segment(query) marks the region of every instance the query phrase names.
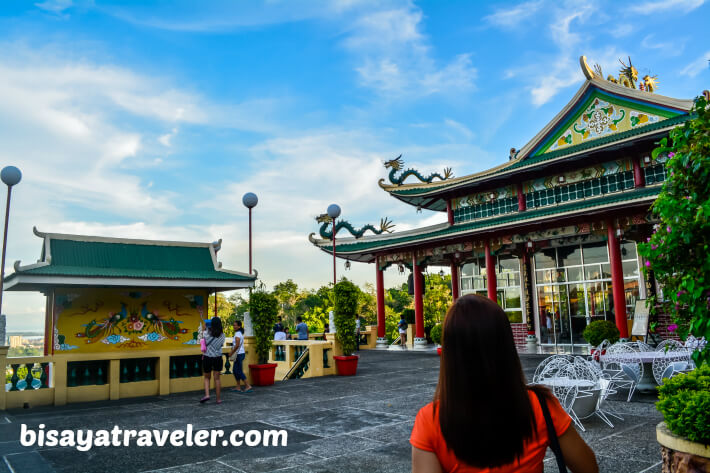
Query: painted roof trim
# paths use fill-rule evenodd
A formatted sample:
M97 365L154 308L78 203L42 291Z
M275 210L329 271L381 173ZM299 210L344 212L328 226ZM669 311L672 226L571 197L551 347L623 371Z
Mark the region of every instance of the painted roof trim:
M572 215L591 208L598 209L612 208L621 204L625 206L638 203L652 203L660 192L663 184L658 184L639 189L569 202L565 204L546 207L508 214L501 216L452 225L447 224L421 228L411 232L407 235L400 234L390 234L383 238L364 237L357 240L349 238L340 240L336 244L336 255L342 258L391 249L400 247L409 246L414 243L425 243L447 238L474 235L473 231L479 230L486 231L501 229L511 225L519 225L521 221L527 224L545 220L552 216L558 217ZM318 240L312 243L324 251L332 255L332 243L328 240Z
M40 260L35 263L22 266L20 260L15 261L13 266L15 272L5 277L6 290L16 285L19 276L34 278L50 278L56 280L63 278L90 280L94 286L98 284L97 279L107 280L106 285L117 286L124 286L131 285L128 280L147 281L171 281L175 286L185 287L180 281L200 281L199 285L193 287L201 287L208 281L219 282L218 287L232 286L235 288L252 287L258 274L254 269L253 274L232 270L222 269L222 263L217 260L217 254L222 244L222 239L212 243L134 239L42 232L33 226L33 233L44 240L42 252ZM159 276L154 278L134 276L109 276L97 273L110 272L109 268L99 271L90 266L85 267L88 275L63 274L60 266L54 266L58 272L54 274L43 272L42 268L52 267L51 243L53 239L79 242L153 246L164 247L205 248L209 251L214 273L228 277L203 278L187 277L169 277Z

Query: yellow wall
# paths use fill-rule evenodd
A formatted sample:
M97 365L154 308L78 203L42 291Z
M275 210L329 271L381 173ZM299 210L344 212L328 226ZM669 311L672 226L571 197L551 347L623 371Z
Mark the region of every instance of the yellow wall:
M54 353L84 353L191 348L198 344L196 337L202 319L207 317L207 292L203 290L159 289L106 289L87 288L83 289L55 289L53 314L54 320Z

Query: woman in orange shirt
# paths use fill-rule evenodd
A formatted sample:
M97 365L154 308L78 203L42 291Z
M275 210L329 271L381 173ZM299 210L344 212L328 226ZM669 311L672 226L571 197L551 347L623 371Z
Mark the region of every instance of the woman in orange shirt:
M546 388L539 386L527 386L515 345L510 324L503 310L491 300L480 296L466 295L458 299L449 310L443 322L441 364L438 386L433 401L422 408L417 415L411 436L413 473L467 472L524 473L543 473L543 457L549 444L546 425L538 395L545 400L549 409L566 465L574 473L598 473L598 468L594 454L571 425L571 420L559 403Z

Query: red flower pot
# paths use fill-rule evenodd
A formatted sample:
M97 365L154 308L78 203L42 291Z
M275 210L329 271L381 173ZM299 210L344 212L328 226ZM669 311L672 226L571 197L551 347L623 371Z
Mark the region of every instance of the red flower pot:
M356 374L357 367L359 356L355 355L349 356L334 356L336 364L337 374L340 376L352 376Z
M442 347L437 347L437 354L440 356L442 352Z
M266 386L274 384L275 372L277 364L273 363L267 364L248 364L253 385L258 386Z

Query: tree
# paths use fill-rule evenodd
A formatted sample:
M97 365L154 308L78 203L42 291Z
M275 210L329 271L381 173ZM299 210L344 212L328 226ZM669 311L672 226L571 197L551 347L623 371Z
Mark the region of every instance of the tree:
M451 276L449 275L430 274L425 282L427 286L426 291L423 297L424 315L424 322L425 328L430 328L437 324L442 322L447 311L452 302L451 287Z
M296 306L299 299L298 286L292 279L288 279L287 281L276 284L273 289L273 294L277 299L279 306L279 315L289 324L293 325L298 314L296 312Z
M234 304L227 299L223 293L217 293L217 314L223 322L224 331L226 336L233 336L233 329L231 321L234 310ZM210 295L208 298L208 302L207 313L210 318L215 316L214 295Z
M666 299L665 308L672 316L683 339L690 333L699 338L710 339L710 114L707 100L700 96L696 101L693 112L697 117L670 131L668 139L664 138L653 152L653 158L667 157L666 168L667 176L662 189L652 208L652 212L660 221L647 243L639 245L639 251L646 260L645 270L651 270L662 285ZM710 349L693 353L696 363L710 362Z

